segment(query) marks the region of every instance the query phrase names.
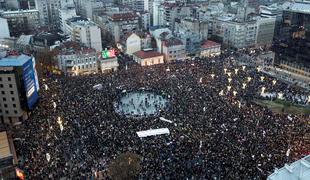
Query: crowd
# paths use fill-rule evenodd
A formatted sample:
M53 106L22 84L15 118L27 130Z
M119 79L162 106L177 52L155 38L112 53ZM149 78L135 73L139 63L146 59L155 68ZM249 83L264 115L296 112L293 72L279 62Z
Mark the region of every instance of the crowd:
M144 89L140 89L132 92L127 92L127 91L119 95L119 100L118 98L114 104L114 106L115 112L124 117L137 118L145 118L151 116L153 117L158 116L161 111L163 111L168 110L169 104L169 103L166 98L161 95L160 93L151 91L145 91Z
M102 177L107 178L107 170L111 161L120 154L128 151L139 154L142 158L142 171L136 179L262 179L267 177L275 168L298 159L305 155L310 148L309 116L301 116L282 114L275 114L265 107L259 106L253 103L253 99L262 97L262 88L266 92L306 94L303 90L283 83L265 75L255 68L236 65L227 53L215 58L146 67L132 66L111 74L68 77L53 76L41 81L42 86L38 106L31 115L30 119L22 124L24 140L16 143L17 153L21 156L20 167L25 173L27 179L59 179L63 177L70 179L84 179L93 177L102 171ZM115 111L115 104L123 90L137 90L143 88L161 92L169 97L170 110L161 112L161 116L174 122L168 123L155 118L149 117L137 119L118 115ZM144 138L139 138L135 132L154 128L169 128L171 134ZM97 84L102 84L103 88L98 90L91 88Z

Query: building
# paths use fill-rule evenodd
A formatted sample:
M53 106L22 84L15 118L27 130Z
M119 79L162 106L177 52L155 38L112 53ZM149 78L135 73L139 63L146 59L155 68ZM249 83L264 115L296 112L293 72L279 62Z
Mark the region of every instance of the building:
M0 176L4 179L16 179L15 171L15 167L14 167L17 163L17 158L16 160L14 149L15 149L14 146L12 139L9 134L5 131L1 131L0 134Z
M276 54L275 59L274 65L278 67L286 70L292 73L310 78L310 1L291 2L283 11L282 22L280 30L281 30L281 34L275 42L273 48Z
M208 35L208 23L205 21L200 21L194 18L184 18L180 20L181 21L175 23L175 28L174 35L177 37L182 40L183 44L185 44L187 53L195 53L199 51L201 46L201 42L207 39Z
M162 25L164 24L163 20L162 16L163 18L164 10L162 6L161 8L161 3L165 2L163 1L165 0L154 0L152 4L152 11L153 15L152 20L153 18L152 23L152 25L155 26Z
M161 53L165 55L164 56L165 61L169 63L170 62L181 60L184 60L186 57L186 48L182 41L176 38L169 38L171 39L166 39L162 41L161 46L162 44Z
M99 0L76 0L76 5L78 14L82 16L80 17L86 18L92 20L93 20L94 12L95 14L96 9L101 9L105 7L104 2L103 2Z
M66 21L69 19L77 16L75 6L74 4L69 4L65 6L60 9L59 10L59 14L60 30L63 30L61 31L65 32L66 25Z
M127 37L125 44L126 44L126 54L131 55L135 52L145 49L151 48L151 38L150 34L142 32L137 32L133 33L129 33L131 34Z
M305 157L297 161L296 161L289 165L290 164L285 164L285 166L279 169L276 169L272 174L268 176L267 180L308 180L310 176L310 155L309 155Z
M40 24L43 26L49 27L51 29L57 29L59 26L59 19L58 10L61 9L61 0L35 0L36 8L39 12L40 16Z
M1 16L7 20L9 27L10 35L14 37L18 37L22 34L24 34L28 35L36 31L36 30L40 25L39 15L39 11L37 10L20 10L16 11L6 11L1 13Z
M83 18L77 17L73 17L75 18L68 19L66 23L66 29L65 33L70 35L72 41L76 41L75 42L84 44L87 47L95 49L97 51L101 51L102 49L101 31L99 27L93 22Z
M125 36L127 34L130 32L133 32L140 29L139 22L139 17L136 13L132 12L123 12L121 13L112 13L107 15L106 18L103 18L103 21L106 22L104 26L105 26L106 31L110 33L111 34L113 38L115 43L117 43L121 41Z
M151 14L147 11L143 11L145 12L139 12L137 13L140 19L140 25L139 23L140 29L148 30L151 24L151 18L150 20L151 16L150 18Z
M7 19L3 18L0 17L0 25L1 23L0 30L0 39L7 38L11 37L10 36L9 26L8 23Z
M113 72L117 70L119 65L118 62L118 60L116 56L114 48L109 50L105 49L98 55L99 61L100 69L102 73L108 73Z
M228 22L225 22L224 30L223 43L226 47L238 49L243 48L251 47L255 47L257 34L257 30L256 21L246 22L226 21Z
M151 50L150 51L144 50L145 51L140 51L133 53L133 58L136 62L142 66L149 66L153 65L160 64L164 63L164 55L158 52Z
M33 49L37 51L49 50L50 51L54 49L55 47L59 46L62 41L63 41L63 37L57 34L45 32L41 32L33 36L33 42L32 40Z
M1 59L0 60L0 90L1 92L0 97L1 101L0 110L1 122L13 124L11 123L19 122L28 118L28 112L32 110L35 106L39 98L38 94L39 88L37 73L35 67L35 62L34 58L24 55L13 54Z
M17 39L15 48L19 51L22 52L29 54L31 54L32 48L32 43L33 35L22 35Z
M256 43L256 47L263 46L268 46L270 47L272 45L275 31L276 19L277 18L271 17L267 18L258 18L256 23L257 25L257 32Z
M210 57L217 56L221 54L221 44L217 43L213 41L208 40L204 42L201 47L200 57Z
M276 4L273 4L269 6L265 6L261 5L259 8L259 13L261 17L266 18L275 18L275 23L274 38L277 39L280 35L280 29L282 21L283 7Z
M57 57L58 63L58 67L65 75L72 76L76 76L80 75L98 73L98 68L99 70L98 64L98 60L96 50L91 48L83 47L73 48L72 46L70 47L62 47L61 45L61 50Z

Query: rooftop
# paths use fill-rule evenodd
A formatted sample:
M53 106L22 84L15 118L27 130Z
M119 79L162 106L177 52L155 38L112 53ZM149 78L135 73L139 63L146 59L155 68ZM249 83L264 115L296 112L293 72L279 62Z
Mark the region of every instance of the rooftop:
M155 51L140 51L133 53L134 55L141 59L151 58L154 57L162 56L164 55L160 53Z
M305 13L310 14L310 1L298 1L300 2L296 2L292 3L288 6L286 10L297 12Z
M109 15L109 18L113 21L122 21L131 20L139 17L138 16L136 13L132 12L127 12L125 13L116 13Z
M220 44L210 40L208 40L204 42L201 47L204 49L206 49L217 46L220 46Z
M10 67L21 66L25 64L30 58L31 60L31 57L29 56L23 55L19 55L17 56L8 56L4 58L0 59L0 67Z
M169 38L171 39L167 39L163 41L163 45L167 47L175 46L179 45L183 45L183 43L180 39L174 38Z
M11 156L12 156L8 140L7 134L4 130L3 132L0 132L0 159L5 158Z
M285 164L285 166L279 169L276 169L274 173L269 176L268 176L267 180L308 180L310 176L310 155L309 155L305 157L297 161L296 161L289 165L287 164Z
M35 9L30 9L32 10L23 10L9 11L4 11L0 13L3 15L14 14L31 13L35 12L39 13L39 11Z

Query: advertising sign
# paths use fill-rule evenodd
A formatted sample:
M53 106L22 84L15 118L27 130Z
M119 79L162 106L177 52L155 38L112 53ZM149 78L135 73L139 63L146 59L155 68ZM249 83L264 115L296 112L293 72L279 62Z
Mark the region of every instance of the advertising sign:
M26 93L27 100L27 104L29 109L32 109L35 103L37 102L38 98L37 85L34 68L33 69L33 64L31 59L30 59L23 65L22 70L23 68L23 76L22 74L24 85L24 89Z

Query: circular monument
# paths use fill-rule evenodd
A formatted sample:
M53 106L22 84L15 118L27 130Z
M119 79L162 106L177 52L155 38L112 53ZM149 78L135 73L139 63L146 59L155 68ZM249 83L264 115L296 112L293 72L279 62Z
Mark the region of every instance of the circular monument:
M148 90L135 90L137 91L122 92L117 101L114 103L114 107L117 114L124 116L128 118L140 118L155 117L159 116L161 112L167 111L169 108L169 103L168 98L164 95L163 94Z

